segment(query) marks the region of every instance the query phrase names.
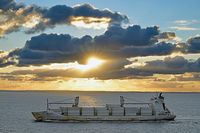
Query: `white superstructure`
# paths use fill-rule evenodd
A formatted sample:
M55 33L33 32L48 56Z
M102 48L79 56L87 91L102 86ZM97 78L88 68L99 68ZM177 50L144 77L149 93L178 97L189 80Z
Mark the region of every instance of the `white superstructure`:
M125 102L124 97L120 95L120 104L106 104L105 106L99 107L86 107L82 106L82 107L78 106L79 102L79 97L76 97L74 103L67 103L59 102L49 103L47 99L47 109L46 111L36 112L32 112L33 115L37 121L146 121L167 120L173 120L176 116L170 112L168 108L166 106L161 92L160 94L154 97L148 102L139 102L131 103ZM64 105L68 104L72 106L61 106L60 108L56 109L50 109L48 106L52 104L59 104Z

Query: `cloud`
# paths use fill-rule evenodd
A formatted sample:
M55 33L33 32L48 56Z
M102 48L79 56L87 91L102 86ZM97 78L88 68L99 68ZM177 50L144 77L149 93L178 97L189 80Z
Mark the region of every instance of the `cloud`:
M132 25L134 26L130 26L125 29L119 26L113 26L109 27L107 31L102 35L98 36L95 37L95 41L98 43L107 45L108 44L119 44L119 43L124 45L131 46L140 46L151 45L158 41L157 40L157 39L152 38L160 33L157 26L152 27L142 28L138 25Z
M139 56L160 55L165 55L170 54L176 49L176 45L170 43L162 42L158 42L158 37L161 33L156 26L152 27L142 28L138 25L135 25L124 28L117 26L111 26L104 34L97 36L93 38L88 35L86 35L80 38L73 37L67 34L42 34L31 38L31 40L27 41L24 47L16 51L18 52L11 52L14 54L9 54L3 58L7 59L13 57L18 60L17 66L36 65L41 65L53 63L65 63L77 61L82 64L87 62L85 61L91 56L96 56L100 58L111 59L118 59L120 58L126 60L126 58ZM171 37L165 36L166 39Z
M157 36L155 36L159 39L164 39L162 40L168 39L166 40L170 39L174 39L176 36L174 32L164 32L162 33Z
M161 32L158 26L154 26L143 28L139 25L131 25L126 27L122 27L122 23L128 22L128 17L117 12L113 12L107 9L100 10L91 5L87 4L78 5L71 7L64 5L58 5L48 8L44 8L34 5L30 6L26 6L22 4L18 4L11 0L0 2L0 14L3 19L0 19L0 35L2 35L19 30L23 27L27 28L26 33L33 33L45 30L47 28L52 28L58 25L67 24L65 25L85 26L88 28L95 27L99 24L106 27L107 29L104 34L93 37L86 35L80 38L74 37L68 34L41 34L33 37L26 42L25 46L8 52L0 51L0 67L15 66L22 68L32 66L36 66L40 69L26 70L20 70L11 72L12 75L18 76L20 80L29 79L30 74L34 80L45 78L48 80L52 80L51 78L67 77L68 78L87 78L110 79L117 79L153 76L155 74L183 74L187 72L199 72L200 63L200 59L193 62L186 60L183 56L168 57L163 60L156 60L144 62L144 64L131 67L133 62L127 59L132 57L169 55L175 52L181 52L185 54L192 53L200 53L200 37L197 36L189 39L184 43L170 42L177 39L177 38L174 32ZM87 60L90 56L95 56L106 60L106 62L99 68L83 73L72 67L61 69L48 69L41 67L45 65L51 67L51 65L57 63L68 64L85 64ZM10 75L4 75L5 78L10 77Z
M170 43L160 42L161 43L157 43L151 46L136 47L134 46L130 47L126 47L124 48L120 51L120 55L125 57L127 58L141 56L146 56L161 55L168 55L174 52L172 51L175 51L176 47L177 46Z
M182 31L195 31L200 29L198 28L197 28L186 26L174 26L169 28Z
M18 56L20 49L15 49L13 50L12 50L8 52L0 51L0 67L4 67L12 65L17 65L18 63Z
M196 24L200 22L197 20L177 20L172 23L176 24L176 26L172 26L168 28L179 31L196 31L200 30L199 28L194 27L194 24Z
M158 60L148 61L146 62L142 65L131 65L132 61L127 60L123 59L118 59L106 60L106 62L99 67L89 70L91 71L81 72L80 70L73 67L67 67L70 66L66 64L61 66L63 67L61 68L50 67L54 64L43 66L39 66L31 67L31 71L28 67L23 67L17 70L12 71L8 74L1 74L1 79L7 79L5 78L16 79L13 77L19 77L21 81L22 80L30 80L42 79L43 81L48 80L46 81L58 79L79 78L92 78L104 80L111 79L126 79L141 78L145 78L154 76L154 74L161 74L166 75L173 74L173 75L189 73L199 73L200 71L200 58L194 61L189 61L184 58L185 57L179 56L175 56L177 57L167 57L163 60ZM199 78L198 74L193 75L195 76L190 76L189 78L185 79L185 76L183 80L188 80L192 77L192 79L196 78L197 81ZM176 80L173 78L171 78L172 81ZM135 64L138 61L134 61ZM180 77L179 76L179 80L181 80ZM72 66L72 62L70 65ZM57 67L59 67L58 64ZM124 67L127 66L129 67Z
M189 53L199 53L200 51L200 36L196 36L196 37L189 38L187 41L188 50L186 51Z
M17 10L24 7L24 5L22 4L18 4L13 0L1 0L0 3L0 9L5 10L6 11L7 10L11 10L9 9L13 10Z
M81 60L81 56L86 53L92 41L92 38L89 36L84 36L81 38L76 38L69 35L65 35L61 34L60 35L54 34L41 34L41 35L33 37L30 41L27 41L25 47L20 50L22 51L18 54L19 58L19 65L39 65L53 63L65 63L70 62L77 61Z
M27 74L34 75L34 78L38 79L50 77L55 78L63 77L74 78L87 78L110 79L118 79L144 77L152 76L155 74L183 74L187 72L199 72L200 64L199 59L193 62L186 60L183 56L170 57L160 60L147 61L142 65L136 65L132 68L132 61L127 60L126 58L144 56L148 56L169 55L175 52L190 53L194 53L198 52L199 36L191 38L185 43L171 43L158 40L160 39L169 40L172 38L176 37L174 33L166 32L160 32L157 26L152 27L142 28L138 25L135 25L124 28L117 25L112 25L104 34L94 37L87 35L80 38L77 38L67 34L42 34L35 36L28 40L23 48L17 49L6 53L2 51L0 52L1 61L0 63L2 68L10 65L14 65L20 67L37 66L41 69L35 69L31 71L27 70L21 70L11 73L14 75L25 75ZM85 64L87 59L92 56L95 56L109 61L103 65L98 69L91 70L83 74L72 67L65 69L44 69L42 65L49 65L56 63L68 64L73 63ZM133 62L137 62L137 60Z
M178 25L183 25L184 26L194 24L199 22L196 20L177 20L172 23L174 23Z
M92 78L104 80L109 79L126 79L151 77L155 74L177 74L194 73L200 72L200 59L197 60L193 62L189 62L189 61L180 56L173 57L175 58L168 57L163 60L156 60L148 62L145 63L145 65L139 66L134 67L134 68L130 67L126 68L124 66L131 63L130 61L124 60L111 60L102 65L101 68L99 68L83 73L82 73L78 70L73 68L59 69L47 69L41 68L29 70L17 70L10 73L13 75L19 76L34 75L33 78L46 79L61 78ZM197 73L195 78L199 78ZM100 69L103 68L105 69Z
M200 81L200 73L186 73L179 75L175 75L174 77L169 80L172 81Z
M30 29L31 28L35 27L38 23L42 22L46 22L48 20L42 19L42 13L43 9L39 7L35 6L30 6L26 7L22 6L18 7L19 6L14 6L15 4L11 4L12 6L8 6L8 10L7 8L0 8L0 37L2 37L6 34L10 33L15 32L21 29L22 27ZM11 1L9 2L13 3L15 2ZM0 3L1 5L3 4L1 3Z
M89 4L75 5L77 6L71 7L64 5L58 5L48 8L40 7L36 5L26 6L23 4L19 4L17 3L13 0L3 0L1 1L0 2L0 15L2 19L0 19L0 36L2 37L6 34L17 31L23 28L25 28L25 32L28 33L33 33L43 31L48 28L53 28L57 25L72 25L80 27L92 28L99 27L106 28L110 25L114 24L118 24L119 25L123 23L128 23L129 20L127 16L122 14L118 12L113 12L107 9L100 10Z
M129 20L128 17L117 12L113 12L107 9L100 10L89 4L84 4L80 5L77 5L73 7L71 7L64 5L57 5L50 8L44 11L43 15L43 19L47 20L48 21L38 23L36 26L26 32L28 33L32 33L40 31L42 31L47 28L51 28L57 25L64 24L73 25L78 27L93 28L100 28L98 27L106 28L110 25L115 24L128 23Z
M193 62L191 62L185 59L185 58L181 56L178 56L174 57L167 57L163 60L156 60L150 61L145 63L145 65L133 68L136 70L141 71L152 74L183 74L187 72L200 72L200 58Z
M117 73L123 69L125 64L127 64L130 62L126 60L108 60L103 64L100 66L104 68L105 69L98 68L85 72L81 72L80 70L73 67L69 67L68 68L66 63L65 66L67 67L63 67L62 69L57 68L53 69L49 66L48 65L41 67L32 67L32 70L27 69L27 67L24 67L18 70L12 72L8 74L0 74L2 75L1 78L3 79L7 77L9 78L12 75L14 75L18 77L20 76L23 77L27 77L40 79L42 78L46 79L53 78L91 78L105 79L116 78L120 78L115 74L114 76L113 73ZM71 66L73 65L71 62ZM33 76L30 76L31 75Z

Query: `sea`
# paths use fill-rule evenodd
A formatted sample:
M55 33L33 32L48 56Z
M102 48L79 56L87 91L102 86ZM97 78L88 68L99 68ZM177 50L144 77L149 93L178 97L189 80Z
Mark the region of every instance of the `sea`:
M33 117L31 113L33 111L39 111L46 110L46 101L47 97L50 102L64 100L73 101L73 97L80 96L80 105L89 106L98 106L108 104L108 103L115 104L119 103L119 97L124 96L126 100L133 101L148 101L151 97L156 95L156 93L132 92L88 92L66 91L0 91L0 133L200 133L200 93L162 93L165 98L166 106L178 117L173 121L144 122L74 122L36 122Z

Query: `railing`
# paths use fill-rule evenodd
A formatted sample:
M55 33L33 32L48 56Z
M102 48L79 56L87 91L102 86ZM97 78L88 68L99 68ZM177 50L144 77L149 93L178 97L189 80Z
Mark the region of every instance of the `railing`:
M62 102L64 103L60 102L59 103L57 102L53 103L46 103L49 104L75 104L73 103L68 103Z
M132 103L134 102L130 103L123 103L126 104L152 104L147 102L146 103L142 103L141 101L141 103L137 102Z

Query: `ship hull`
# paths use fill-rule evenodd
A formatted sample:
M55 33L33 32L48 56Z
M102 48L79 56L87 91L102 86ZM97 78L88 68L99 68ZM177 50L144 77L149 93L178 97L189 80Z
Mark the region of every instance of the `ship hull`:
M62 115L58 113L54 112L43 111L41 112L32 112L33 115L37 122L38 121L71 121L69 122L78 121L82 122L87 121L85 122L90 121L155 121L168 120L166 121L174 120L176 116L172 114L157 115L141 116L142 115L136 116L68 116Z

